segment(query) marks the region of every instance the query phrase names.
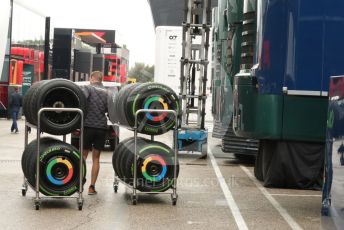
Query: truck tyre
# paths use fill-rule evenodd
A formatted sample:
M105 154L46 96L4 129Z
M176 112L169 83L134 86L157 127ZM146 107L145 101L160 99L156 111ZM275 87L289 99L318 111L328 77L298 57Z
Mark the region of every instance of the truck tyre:
M259 144L258 152L256 157L254 170L254 174L257 179L261 181L265 180L264 179L263 174L263 150L264 142L262 139Z
M242 154L235 153L237 154L234 154L234 155L236 158L237 159L243 163L253 163L255 162L256 156L254 155L249 155L244 153Z

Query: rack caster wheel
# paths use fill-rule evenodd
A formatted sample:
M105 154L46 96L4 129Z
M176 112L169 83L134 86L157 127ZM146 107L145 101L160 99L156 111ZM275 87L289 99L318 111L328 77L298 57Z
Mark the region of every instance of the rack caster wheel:
M22 189L22 196L26 196L26 190L24 189Z
M118 190L118 185L116 184L113 185L114 191L116 194Z
M172 193L171 198L173 207L174 206L178 203L177 202L178 196L176 195L175 197Z
M78 210L81 211L83 207L83 199L79 198L77 200Z
M39 203L35 203L35 210L39 210L40 208L40 204Z
M132 203L132 205L136 205L137 203L137 196L135 195L136 196L132 195L131 199Z

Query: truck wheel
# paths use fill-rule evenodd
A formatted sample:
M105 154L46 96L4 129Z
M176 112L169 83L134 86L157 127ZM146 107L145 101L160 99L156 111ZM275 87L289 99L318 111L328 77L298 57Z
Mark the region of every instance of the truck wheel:
M258 151L255 162L254 173L255 177L259 180L262 181L264 180L263 173L263 141L261 141L259 145Z
M242 154L234 154L235 157L240 161L244 163L251 163L255 162L256 157L254 155Z

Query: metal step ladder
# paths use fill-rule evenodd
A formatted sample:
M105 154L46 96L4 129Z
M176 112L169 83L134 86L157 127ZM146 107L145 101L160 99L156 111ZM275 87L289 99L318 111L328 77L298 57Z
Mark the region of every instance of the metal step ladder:
M211 24L210 26L211 0L185 0L185 7L183 27L182 47L180 89L180 98L182 107L181 122L181 132L178 136L180 151L188 150L201 152L203 157L206 157L207 151L207 132L205 128L205 112L207 95L206 97L207 72L209 63L208 58L209 39ZM184 143L187 141L194 144L192 148L186 148Z

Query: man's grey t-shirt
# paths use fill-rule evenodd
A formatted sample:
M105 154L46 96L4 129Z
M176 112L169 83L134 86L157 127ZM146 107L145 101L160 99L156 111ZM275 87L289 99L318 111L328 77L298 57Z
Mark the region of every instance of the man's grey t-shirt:
M87 100L87 109L84 124L85 127L97 128L102 129L107 129L107 118L105 114L107 113L107 91L100 82L96 84L88 85L82 88L86 96Z

